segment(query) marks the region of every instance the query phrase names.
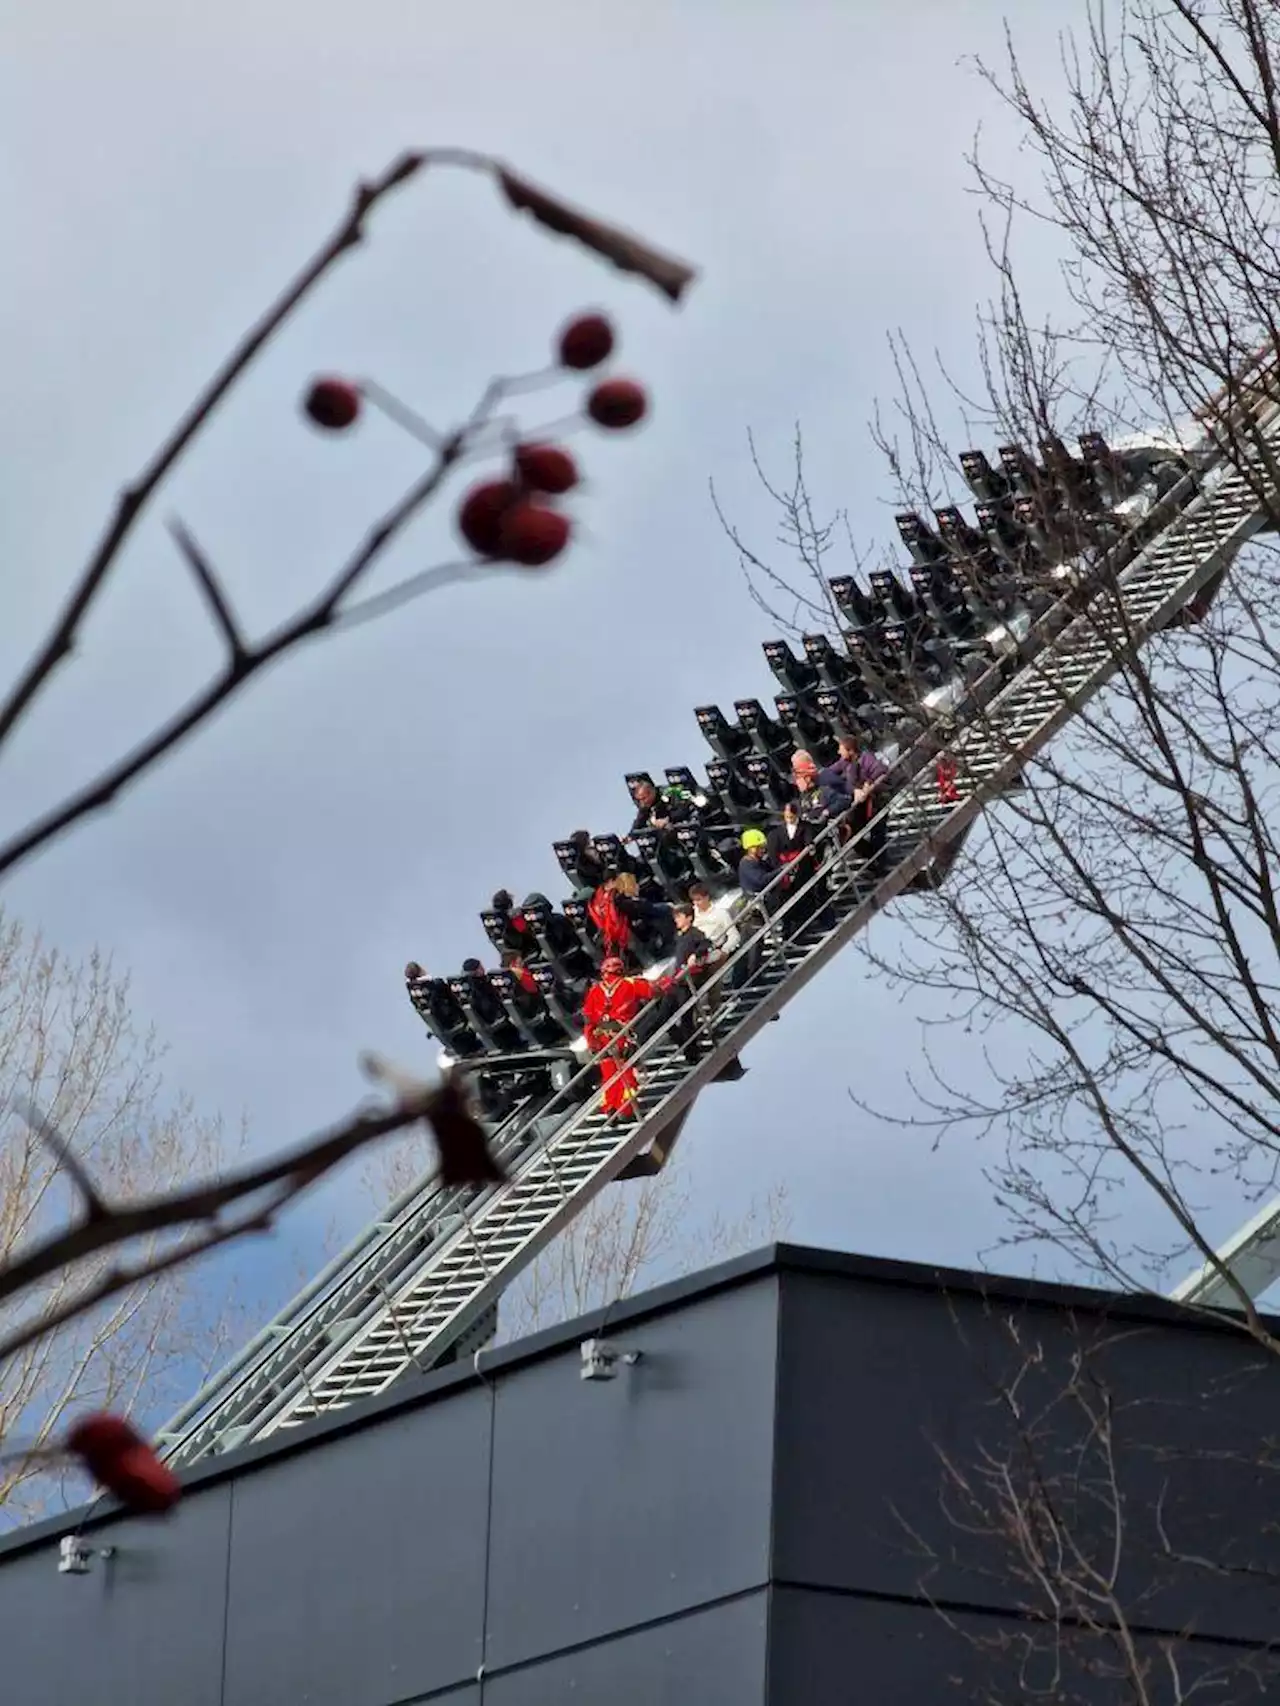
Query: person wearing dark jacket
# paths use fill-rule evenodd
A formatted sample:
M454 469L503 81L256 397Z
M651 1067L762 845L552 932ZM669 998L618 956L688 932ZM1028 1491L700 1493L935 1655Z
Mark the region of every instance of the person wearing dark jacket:
M816 829L820 829L848 808L848 800L839 788L822 782L817 764L808 752L801 750L794 754L792 762L792 779L797 791L796 801L801 819Z
M799 800L791 800L784 805L781 822L770 830L766 838L766 853L781 870L811 848L821 828L802 816Z
M700 918L693 899L677 902L673 909L677 934L674 945L672 974L685 986L699 987L731 954L732 950L717 944L700 926ZM722 982L709 992L708 999L713 1005L720 1001L727 988ZM736 929L731 926L733 945L737 947L738 937Z
M803 817L800 802L790 801L784 806L782 823L770 831L767 841L767 851L784 875L779 905L789 903L793 895L810 884L805 895L789 906L783 920L784 932L790 937L806 925L828 898L825 882L811 883L819 869L819 856L813 845L822 827Z
M746 903L738 919L738 927L743 941L752 936L767 919L779 903L781 898L777 890L767 896L764 892L778 875L778 866L768 855L766 834L757 827L743 831L741 839L743 853L737 869L738 884ZM734 987L742 987L749 983L762 964L763 946L758 941L743 958L734 976Z
M839 791L848 801L848 821L854 834L863 831L858 845L865 849L864 858L878 869L883 867L884 851L888 824L882 808L887 804L886 768L874 751L846 732L840 735L838 743L839 756L833 764L819 773L818 783Z
M652 957L660 958L670 951L675 932L671 908L664 903L649 900L640 896L638 883L633 873L621 872L612 881L614 904L629 927L633 941Z
M515 909L514 900L509 891L500 888L492 897L491 910L497 913L503 921L503 940L499 945L500 951L518 953L522 959L539 958L541 951L531 923L522 912Z
M727 956L697 926L698 914L691 902L678 902L673 909L677 928L673 971L662 983L663 995L659 1018L663 1023L689 1002L689 998ZM711 1019L720 1000L727 991L722 984L705 993L691 1011L685 1013L672 1027L671 1036L681 1047L686 1060L692 1065L715 1047L716 1038L710 1028ZM738 1081L746 1074L740 1060L735 1054L715 1075L714 1082Z
M778 866L767 852L767 837L763 831L754 828L744 831L741 840L743 855L738 866L738 884L743 893L750 897L759 896L769 885L777 874Z
M697 968L712 957L714 950L709 938L697 927L692 904L684 901L675 903L673 910L676 933L673 946L673 973L689 967L694 974Z
M576 851L576 874L574 879L577 884L576 898L586 898L597 891L608 875L604 862L593 847L590 833L583 828L575 831L567 838Z
M696 927L692 904L681 900L673 908L676 931L672 970L662 982L663 995L659 1011L659 1023L665 1023L688 1002L699 981L711 968L714 950L709 940ZM696 1020L692 1013L686 1013L672 1027L671 1038L681 1046L687 1059L694 1063L700 1055L694 1039Z
M697 815L695 803L681 790L666 789L660 790L650 781L642 780L635 785L633 796L637 809L630 833L650 828L665 832L684 822L693 821Z

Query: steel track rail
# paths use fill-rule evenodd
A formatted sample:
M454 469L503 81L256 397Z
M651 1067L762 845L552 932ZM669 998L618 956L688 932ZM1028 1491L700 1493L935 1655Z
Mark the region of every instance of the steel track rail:
M857 875L858 841L836 853L820 875L786 901L773 927L756 930L698 997L700 1014L711 987L725 995L713 1016L698 1023L715 1046L694 1068L685 1063L670 1035L696 1005L689 1003L631 1056L641 1075L638 1123L621 1128L602 1114L598 1095L570 1112L571 1085L531 1125L508 1121L499 1147L517 1162L510 1182L472 1200L461 1216L459 1200L421 1186L357 1244L327 1271L334 1284L316 1282L173 1420L162 1435L170 1461L180 1465L381 1391L413 1367L428 1367L478 1319L518 1273L631 1161L688 1109L693 1099L879 910L948 852L1034 755L1153 632L1163 627L1263 524L1258 488L1232 470L1205 491L1190 477L1158 507L1167 517L1155 536L1078 615L1064 604L1047 613L1027 641L1034 655L1006 687L990 692L975 721L957 729L948 749L958 762L957 801L940 802L932 765L936 730L908 756L915 769L888 809L894 869L873 887ZM834 886L830 929L812 923L788 940L784 926L822 885ZM755 958L758 964L746 990L732 989L732 979ZM1280 435L1274 415L1259 428L1265 443Z

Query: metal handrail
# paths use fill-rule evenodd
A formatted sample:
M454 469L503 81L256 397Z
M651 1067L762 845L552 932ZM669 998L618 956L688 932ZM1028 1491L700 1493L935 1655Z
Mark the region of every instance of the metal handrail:
M820 861L811 877L765 917L759 928L711 972L663 1024L627 1056L628 1068L638 1067L707 993L763 947L784 916L842 865L855 863L854 852L893 808L892 796L828 858ZM1089 578L1100 582L1117 554L1126 559L1116 572L1121 576L1144 547L1137 535L1159 534L1197 492L1197 475L1188 473L1120 540L1096 564ZM1032 661L1058 633L1088 612L1072 607L1081 585L1067 589L1033 624L1018 649L1024 663ZM917 780L945 747L937 745L936 730L927 730L889 765L876 786L889 794L893 774L914 765L902 780ZM1003 683L1003 665L998 661L978 679L956 712L971 712L947 718L952 734L975 723L985 706L974 702L983 686ZM591 1111L603 1098L603 1089L596 1091L588 1107L581 1095L571 1095L586 1074L596 1068L591 1061L539 1109L539 1118L548 1117L558 1104L575 1109L578 1117ZM842 818L823 827L806 851L814 851L839 836ZM610 1042L611 1049L622 1039L634 1040L636 1027L644 1022L643 1012L615 1033ZM757 902L784 890L789 873L781 872L753 899ZM748 983L733 992L745 995Z
M790 894L733 953L715 966L628 1059L628 1066L641 1067L709 995L751 957L757 958L756 974L796 945L778 928L791 911L840 870L853 864L856 850L893 808L893 797L886 797L883 806L827 859L819 851L834 841L842 826L839 820L825 827L810 845L818 863L808 879ZM1096 589L1082 610L1072 606L1090 582L1102 582L1110 570L1119 582L1135 556L1187 506L1200 481L1191 471L1093 565L1087 581L1064 587L1062 593L1031 627L1018 649L1025 664L1041 654L1062 629L1086 614L1096 599ZM959 707L927 727L889 766L879 786L887 791L892 778L919 779L947 742L938 740L939 724L947 727L949 738L974 725L992 699L986 694L994 681L998 688L1005 671L998 660L973 683ZM583 1077L595 1068L589 1063L534 1113L518 1109L501 1125L499 1132L569 1114L571 1123L596 1111L603 1093L587 1098L581 1095ZM291 1314L323 1294L351 1263L404 1229L387 1226L382 1241L364 1234L325 1267L290 1306ZM276 1326L259 1333L221 1373L231 1379L287 1330ZM400 1217L439 1190L433 1175L428 1175L406 1190L385 1213ZM769 997L765 990L753 1001L749 981L730 992L746 1009L740 1017ZM562 1135L558 1126L514 1169L518 1175ZM176 1431L208 1406L208 1401L186 1406L165 1431ZM911 855L905 855L863 901L874 897L882 886L890 885ZM788 873L779 873L757 900L780 890ZM762 954L773 932L779 934L775 953L765 958ZM713 1013L694 1025L693 1035L699 1034L716 1017ZM1215 451L1214 465L1229 458L1208 434ZM636 1019L618 1034L633 1037ZM916 854L932 832L925 832L916 843ZM472 1206L494 1194L486 1191ZM1256 403L1249 403L1249 414L1255 415ZM570 1193L560 1186L566 1201Z
M892 810L892 797L827 860L819 863L811 877L765 918L758 930L711 972L661 1026L627 1056L628 1067L637 1068L708 993L766 944L785 915L843 865L854 863L853 850L870 835L872 827ZM1137 542L1137 534L1157 535L1183 512L1198 492L1199 478L1191 470L1142 518L1142 522L1100 559L1089 579L1099 584L1112 566L1112 554L1121 554L1127 559L1115 574L1118 586L1138 555L1154 541ZM1072 608L1072 594L1081 591L1079 584L1053 603L1029 630L1019 649L1025 663L1033 661L1064 628L1088 616L1089 604L1082 609ZM925 747L930 748L907 780L923 778L929 760L939 754L926 732L886 770L881 787L895 770ZM972 706L970 716L954 719L954 732L974 725L986 706L973 704L972 693L958 710ZM839 819L823 829L811 845L813 849L840 830ZM788 873L780 872L756 899L760 900L784 885ZM643 1013L611 1038L611 1048L620 1037L629 1037L643 1020ZM974 684L976 688L1003 675L998 663ZM559 1093L565 1096L579 1080L581 1073ZM784 955L788 944L784 933L777 952ZM1096 584L1090 603L1107 588ZM746 995L750 984L745 984L732 993ZM603 1090L592 1099L592 1106L603 1097ZM1270 416L1280 411L1280 405L1273 405ZM892 881L892 871L883 880Z
M390 1201L380 1218L367 1226L329 1261L285 1306L291 1313L304 1310L311 1303L321 1306L354 1261L371 1256L402 1229L396 1223L412 1211L425 1206L432 1196L462 1195L466 1188L441 1185L438 1168L431 1168ZM218 1372L220 1378L231 1378L254 1362L261 1352L272 1349L281 1331L279 1316L257 1331ZM496 1156L504 1157L527 1114L527 1109L519 1106L505 1117L488 1141ZM160 1440L187 1424L204 1407L197 1394L175 1413L156 1436Z

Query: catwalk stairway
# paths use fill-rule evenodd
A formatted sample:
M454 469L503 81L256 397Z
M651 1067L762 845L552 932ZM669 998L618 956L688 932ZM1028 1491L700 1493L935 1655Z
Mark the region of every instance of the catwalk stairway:
M374 1223L172 1419L160 1437L161 1448L174 1465L190 1464L383 1392L402 1376L463 1354L490 1332L498 1298L518 1273L619 1174L657 1170L694 1100L874 915L907 889L943 880L977 815L1012 787L1029 761L1151 636L1166 628L1226 569L1241 546L1266 526L1264 450L1280 437L1280 409L1267 400L1253 405L1259 443L1247 461L1237 447L1231 467L1208 446L1195 468L1082 578L1063 580L1063 596L1034 623L1014 662L991 669L944 725L935 725L895 762L883 875L867 875L863 834L844 844L829 836L822 871L745 931L742 946L661 1029L641 1040L629 1059L639 1078L638 1119L623 1123L605 1116L588 1067L548 1101L513 1114L493 1133L493 1148L510 1170L506 1183L477 1192L422 1182ZM704 1048L692 1063L675 1043L672 1029L691 1019Z

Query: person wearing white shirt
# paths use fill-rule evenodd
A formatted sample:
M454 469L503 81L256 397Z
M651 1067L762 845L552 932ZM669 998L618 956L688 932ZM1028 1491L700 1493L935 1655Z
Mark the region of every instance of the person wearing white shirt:
M739 931L724 904L713 900L708 890L700 885L692 885L688 892L694 908L694 924L720 955L727 957L738 949L741 940Z

